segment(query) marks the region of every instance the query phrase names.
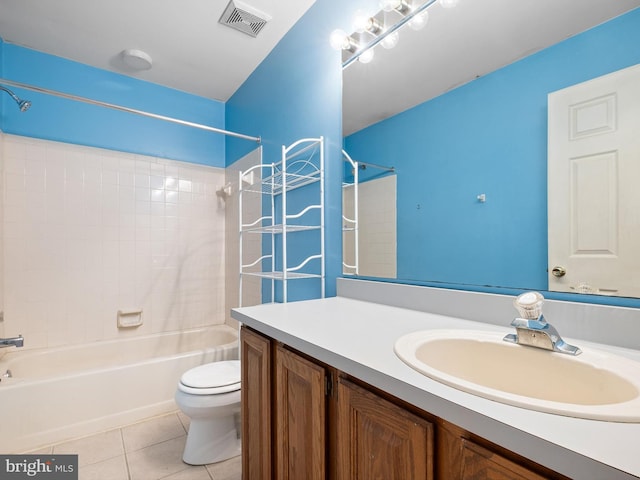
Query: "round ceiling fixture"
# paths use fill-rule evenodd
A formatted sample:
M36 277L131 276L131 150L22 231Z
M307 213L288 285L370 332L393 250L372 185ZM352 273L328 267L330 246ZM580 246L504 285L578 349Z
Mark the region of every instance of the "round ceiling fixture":
M138 70L146 70L151 69L152 65L152 58L146 52L136 49L126 49L121 52L122 59L125 65L133 69Z

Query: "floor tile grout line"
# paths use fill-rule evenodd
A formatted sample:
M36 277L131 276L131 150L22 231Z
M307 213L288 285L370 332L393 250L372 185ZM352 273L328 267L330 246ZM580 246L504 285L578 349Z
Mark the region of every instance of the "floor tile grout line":
M132 480L130 468L129 463L128 453L124 442L124 437L123 428L119 428L121 441L124 454L125 465L127 477L128 480Z
M163 443L187 436L188 431L175 411L170 413L164 414L152 417L148 419L144 420L128 425L121 427L123 438L123 446L126 452L131 453L138 452L146 448L162 444ZM178 422L182 427L183 431L181 434L167 438L133 449L129 449L124 441L124 429L129 427L146 423L165 417L169 417L176 414Z
M167 442L182 438L187 436L186 433L184 434L178 435L174 437L164 439L135 449L129 450L125 449L125 453L135 453L148 448L160 445Z
M96 433L73 438L43 447L49 450L49 455L64 454L70 454L68 453L64 453L56 452L56 447L72 442L79 441L97 436L119 431L122 449L121 453L99 459L90 463L80 465L80 458L78 458L78 468L84 468L114 459L123 456L125 452L121 429L120 427L116 427Z

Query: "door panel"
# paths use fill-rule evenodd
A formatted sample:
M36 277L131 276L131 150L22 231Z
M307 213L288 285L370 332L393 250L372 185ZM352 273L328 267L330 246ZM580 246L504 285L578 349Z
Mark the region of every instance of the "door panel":
M272 437L271 418L271 342L266 338L243 327L241 331L241 354L242 376L241 380L242 414L242 459L243 479L248 480L270 480L272 475L271 450Z
M326 417L325 372L324 368L278 345L276 352L276 384L275 407L276 443L276 479L303 480L325 480L326 473Z
M402 480L406 479L419 480L432 480L434 472L434 428L431 423L384 399L348 381L341 379L338 388L338 433L337 437L338 467L338 480Z
M463 444L463 450L461 472L461 480L545 480L545 478L495 453L467 440L462 440Z

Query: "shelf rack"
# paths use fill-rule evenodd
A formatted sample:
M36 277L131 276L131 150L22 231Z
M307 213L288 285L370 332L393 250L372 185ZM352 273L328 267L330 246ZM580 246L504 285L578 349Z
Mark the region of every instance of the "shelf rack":
M275 281L282 282L282 302L288 302L288 282L292 280L314 278L320 279L319 297L324 299L325 293L324 199L324 137L301 139L288 146L283 146L280 162L268 164L259 164L239 173L239 203L240 299L242 299L242 285L244 276L253 276L271 280L271 301L275 302ZM289 250L296 242L295 233L315 230L319 232L320 239L317 251L312 251L298 265L290 265ZM243 263L243 237L248 234L256 234L266 236L270 241L270 245L263 245L263 254L250 263ZM257 193L265 199L263 211L264 215L250 222L243 221L243 195L248 193ZM318 184L318 188L309 192L313 200L294 213L289 213L289 209L300 205L289 204L289 195L291 191Z

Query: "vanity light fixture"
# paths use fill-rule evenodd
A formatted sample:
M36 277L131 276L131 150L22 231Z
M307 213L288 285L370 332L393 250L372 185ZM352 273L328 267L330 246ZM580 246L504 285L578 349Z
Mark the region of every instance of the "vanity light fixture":
M374 53L374 47L379 44L388 49L393 47L398 43L399 37L398 30L406 24L414 30L419 30L425 26L428 20L428 13L427 8L438 1L443 8L450 8L456 6L459 0L426 0L422 4L420 0L380 0L379 5L381 10L372 16L361 11L357 11L353 26L354 32L350 35L341 30L336 30L331 34L330 41L333 48L343 52L343 68L347 67L357 60L365 64L372 60ZM398 16L401 18L393 23L388 20Z

